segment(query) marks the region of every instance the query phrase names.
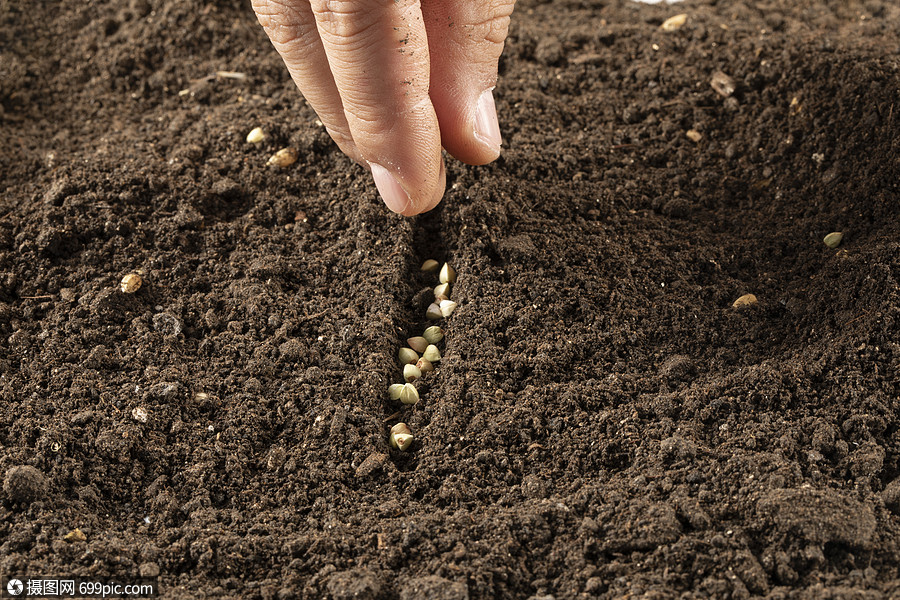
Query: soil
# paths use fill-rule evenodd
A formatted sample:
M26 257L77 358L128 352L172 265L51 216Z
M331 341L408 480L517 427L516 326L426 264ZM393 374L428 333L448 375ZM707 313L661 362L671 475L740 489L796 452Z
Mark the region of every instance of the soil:
M644 598L885 599L900 597L900 208L900 7L891 0L713 0L649 6L622 0L521 0L514 15L496 95L506 142L502 159L484 168L448 161L448 192L439 209L413 220L390 214L381 203L367 173L339 153L291 82L245 1L154 0L27 3L0 0L0 467L0 573L132 578L158 575L165 598ZM419 334L433 276L418 272L423 259L453 263L459 273L438 369L417 382L422 400L411 408L389 400L385 390L400 377L395 355L403 339ZM388 447L388 429L402 419L416 438L406 453ZM286 145L298 149L300 161L284 170L265 166L269 155ZM141 273L144 285L133 295L118 290L122 276ZM660 23L681 11L689 15L684 27L667 33ZM259 146L243 139L257 125L270 134ZM833 230L845 234L837 249L822 242ZM751 292L759 301L739 309L732 302Z

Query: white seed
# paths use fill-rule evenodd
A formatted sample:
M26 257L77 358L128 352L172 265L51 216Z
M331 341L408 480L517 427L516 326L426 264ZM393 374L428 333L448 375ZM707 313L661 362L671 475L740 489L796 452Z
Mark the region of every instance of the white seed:
M444 330L438 326L430 326L424 331L423 336L430 344L436 344L442 340L444 336Z
M428 360L421 357L416 363L416 367L420 369L422 373L434 371L434 367L432 363Z
M428 340L426 338L419 336L410 338L406 341L412 349L420 353L424 352L429 344Z
M448 317L454 312L457 307L457 303L449 300L441 300L439 306L439 311L443 317Z
M120 283L120 288L123 293L131 294L136 292L142 286L142 278L137 273L130 273L123 277Z
M410 434L400 433L398 434L393 434L390 439L392 446L402 451L406 451L411 445L414 437Z
M426 310L426 318L430 320L439 320L444 316L439 305L434 303L431 303Z
M248 143L255 144L262 142L266 138L266 134L264 130L260 127L256 127L250 131L247 135L246 140Z
M456 283L456 271L446 262L441 269L439 276L440 283Z
M287 147L279 150L268 159L267 163L268 165L282 168L292 165L298 160L299 154L297 150L291 147Z
M693 129L691 129L686 132L686 136L692 141L696 143L700 142L704 136L698 131Z
M401 398L402 390L406 384L393 384L389 386L389 397L393 400L397 400Z
M400 422L391 427L390 433L391 435L398 434L410 434L411 432L406 423Z
M660 28L664 31L669 32L677 30L683 26L686 22L688 15L683 13L671 17L667 19L661 24Z
M832 249L837 247L841 243L843 235L842 232L832 232L825 236L824 241L825 245Z
M733 302L733 307L738 309L753 305L757 303L757 297L753 294L747 294L740 297Z
M432 344L427 347L423 353L422 358L434 363L441 361L441 355L437 347Z
M427 259L422 265L420 269L423 272L432 273L438 270L439 266L439 262L433 259Z
M415 351L410 348L404 348L399 349L398 356L401 364L413 364L419 359L419 355Z
M446 283L442 283L434 288L434 295L436 300L444 300L449 299L450 291L450 284Z
M403 368L403 379L408 383L414 381L422 376L422 372L416 365L412 364L406 364Z
M399 399L404 405L415 405L419 400L419 395L417 389L410 383L406 383L401 386L402 388Z
M148 412L144 407L139 406L134 408L131 413L134 420L143 423L147 423L149 417Z

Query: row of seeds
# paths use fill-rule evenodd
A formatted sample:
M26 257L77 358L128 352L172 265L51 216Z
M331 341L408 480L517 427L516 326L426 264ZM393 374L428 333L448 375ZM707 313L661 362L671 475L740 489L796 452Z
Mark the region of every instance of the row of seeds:
M444 330L436 324L425 329L421 336L412 337L407 340L408 347L402 347L397 354L402 368L403 383L392 384L388 389L391 400L397 400L406 405L415 405L419 400L419 392L412 383L426 372L434 371L435 365L442 359L437 344L444 338ZM434 302L429 305L425 315L428 320L436 321L450 316L458 305L449 299L452 284L457 280L455 270L445 262L439 273L439 284L434 289ZM413 436L407 424L401 422L391 427L389 439L391 446L402 451L408 450L412 443ZM439 263L432 258L424 262L421 268L423 272L433 273L438 271Z

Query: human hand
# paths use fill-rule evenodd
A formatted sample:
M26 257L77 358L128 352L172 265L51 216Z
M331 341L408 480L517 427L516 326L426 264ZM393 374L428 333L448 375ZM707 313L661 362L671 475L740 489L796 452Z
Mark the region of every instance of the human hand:
M370 169L379 192L390 209L409 217L435 208L444 193L446 177L440 146L458 159L473 165L487 164L499 157L501 138L492 91L496 82L498 65L515 0L252 0L253 8L294 81L342 151Z

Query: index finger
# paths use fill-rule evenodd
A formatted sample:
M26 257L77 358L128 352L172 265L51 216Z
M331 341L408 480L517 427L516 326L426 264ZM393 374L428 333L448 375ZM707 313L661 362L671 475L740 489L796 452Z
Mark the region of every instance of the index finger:
M427 211L438 203L443 193L445 182L439 125L429 96L430 76L430 59L425 27L419 0L311 0L311 5L353 140L362 157L370 164L377 187L389 208L407 216Z

